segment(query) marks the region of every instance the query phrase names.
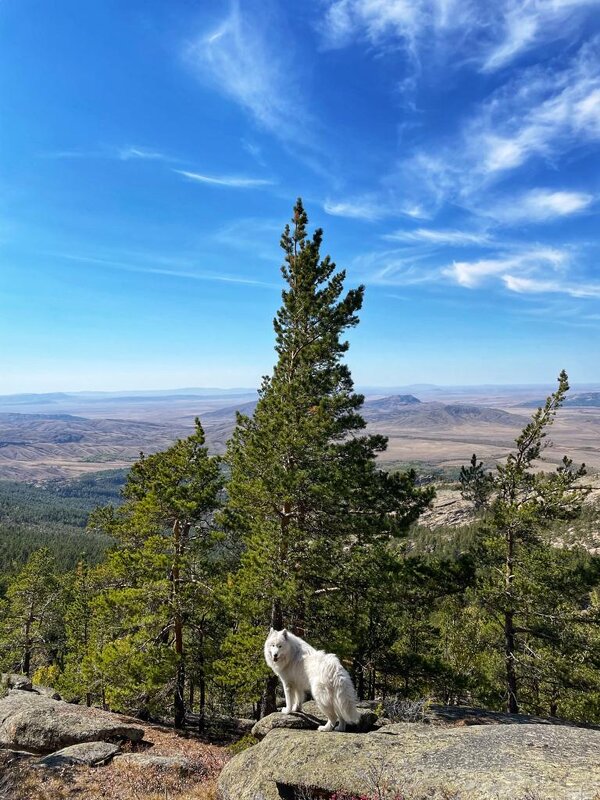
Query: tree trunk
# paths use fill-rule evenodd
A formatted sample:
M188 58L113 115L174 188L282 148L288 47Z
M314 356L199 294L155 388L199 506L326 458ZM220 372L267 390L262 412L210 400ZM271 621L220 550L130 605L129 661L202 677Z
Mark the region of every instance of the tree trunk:
M30 631L31 633L31 625L33 621L31 614L30 615L24 626L24 642L21 663L21 672L24 674L29 676L31 665L31 655L32 645Z
M276 675L272 675L265 681L265 688L260 703L260 716L261 718L275 712L277 710L276 703L276 691L278 683L278 679Z
M276 675L271 675L266 681L262 697L260 703L261 710L260 714L261 718L276 711L276 691L278 683L278 679ZM280 598L275 598L272 603L271 618L271 627L277 630L283 629L283 617Z
M174 637L174 647L177 660L174 695L174 728L183 728L185 724L185 664L184 657L183 624L181 609L181 580L180 567L181 557L190 525L176 520L173 526L173 534L174 556L172 568L172 598Z
M505 673L507 696L507 712L515 714L519 712L517 687L517 679L515 667L515 632L512 590L514 577L514 534L510 526L506 532L505 588L508 607L504 614L505 663Z
M180 620L175 620L175 650L178 656L177 670L176 672L174 696L174 724L175 728L183 728L185 724L185 700L184 696L185 686L185 667L183 659L183 649L182 628Z
M513 613L508 611L505 615L505 624L504 628L505 640L505 667L507 698L507 709L508 713L519 713L517 694L517 680L514 655L515 647L515 639Z
M206 697L206 682L203 674L200 679L199 685L200 693L200 706L199 710L198 731L203 732L205 728Z

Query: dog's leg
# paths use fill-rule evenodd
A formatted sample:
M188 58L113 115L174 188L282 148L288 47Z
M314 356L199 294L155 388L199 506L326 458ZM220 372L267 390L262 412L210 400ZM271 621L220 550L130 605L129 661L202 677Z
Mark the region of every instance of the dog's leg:
M342 719L339 719L336 729L339 732L344 732L346 729L346 721Z
M281 710L282 713L287 714L291 713L293 709L294 702L294 690L292 686L286 682L282 681L283 685L284 692L285 698L285 706Z
M335 720L328 719L327 723L323 725L318 726L317 730L323 732L328 732L334 730L334 729L336 722Z
M293 711L298 712L302 711L302 708L304 700L304 692L302 688L294 687L292 694L293 705L292 708Z

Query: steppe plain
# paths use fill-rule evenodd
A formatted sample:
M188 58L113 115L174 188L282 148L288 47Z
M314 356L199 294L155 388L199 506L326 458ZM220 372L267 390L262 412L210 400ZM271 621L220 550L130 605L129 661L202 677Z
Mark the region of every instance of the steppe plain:
M129 467L142 452L153 453L192 431L195 416L200 416L211 450L222 453L235 421L235 410L251 414L257 396L248 390L220 392L195 389L152 393L12 395L0 397L0 479L41 482L53 478L67 478L103 470ZM363 410L369 431L388 435L390 445L380 461L388 465L423 464L433 467L455 467L467 462L474 451L489 467L503 459L511 449L517 434L552 386L509 387L442 387L424 385L403 387L364 389L366 400ZM600 385L573 388L570 403L561 409L551 433L552 446L545 451L544 460L551 466L567 454L577 462L585 462L592 471L600 470ZM571 405L580 397L592 397L586 406Z

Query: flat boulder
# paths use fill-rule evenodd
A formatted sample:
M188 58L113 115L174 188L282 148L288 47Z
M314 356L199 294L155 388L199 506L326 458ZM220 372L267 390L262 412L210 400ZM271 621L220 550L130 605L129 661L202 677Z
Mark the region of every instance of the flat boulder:
M72 765L80 765L93 766L106 763L108 761L119 752L119 746L112 743L101 741L92 741L73 745L52 753L41 759L34 765L37 767L43 767L54 768Z
M376 796L383 786L390 795L444 798L451 796L457 800L521 800L535 796L559 800L593 800L600 786L600 731L556 725L526 724L447 727L401 723L393 726L393 733L376 732L366 735L347 733L342 734L280 729L273 730L262 741L233 758L225 767L218 781L222 800L278 800L304 792L307 797L320 797L317 791Z
M124 740L137 741L141 740L144 733L143 728L122 721L117 715L97 709L78 706L55 700L29 691L11 690L6 696L0 699L0 747L4 747L29 750L41 753L52 753L65 747L84 742L106 741L117 742Z
M32 684L31 680L27 675L18 673L2 673L0 676L0 687L5 690L14 689L18 689L24 691L32 691Z
M62 698L60 694L52 687L42 685L38 684L33 684L32 690L36 693L55 700L61 700Z
M300 712L293 712L289 714L284 714L280 712L275 712L264 717L254 724L251 730L251 734L257 739L263 739L270 731L281 728L299 730L316 730L318 725L322 724L320 719L309 716L305 711Z
M308 701L303 704L302 711L284 714L279 711L266 716L254 724L251 732L253 736L259 740L263 738L272 730L282 728L298 730L315 730L327 721L325 716L315 701ZM358 704L359 720L357 724L348 726L347 731L352 732L366 732L374 729L378 718L376 713L371 709L371 703Z
M354 724L348 725L347 732L365 732L373 730L377 724L378 717L374 710L377 704L373 701L362 701L357 704L357 709L359 718L358 723ZM326 718L315 701L309 701L303 704L303 712L312 716L319 720L319 724L323 724L326 720Z

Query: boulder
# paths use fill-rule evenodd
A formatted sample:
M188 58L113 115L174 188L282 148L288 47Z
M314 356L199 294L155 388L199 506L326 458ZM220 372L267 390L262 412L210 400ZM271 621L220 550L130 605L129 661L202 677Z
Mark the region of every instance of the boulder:
M375 727L378 717L374 710L377 705L377 701L362 701L357 704L359 719L357 724L348 726L346 731L353 732L364 732L372 730ZM309 701L303 704L303 712L319 720L319 724L322 724L327 720L321 711L315 701Z
M37 767L44 767L53 768L74 765L80 765L93 766L105 763L118 753L120 749L118 745L102 741L92 741L73 745L52 753L41 759L34 765Z
M326 718L315 701L308 701L303 704L303 710L299 712L294 712L287 714L276 712L265 717L255 723L251 731L253 736L258 739L262 739L272 730L278 728L313 730L326 722ZM349 725L347 729L350 732L366 732L374 729L377 721L377 714L371 709L372 703L367 702L358 704L359 722L355 725Z
M32 683L30 678L26 674L12 673L2 673L0 677L0 686L4 689L18 689L24 691L32 691Z
M60 694L52 687L37 684L33 684L32 690L36 693L55 700L61 700L62 698Z
M70 745L84 742L129 740L138 741L142 739L144 732L142 728L122 721L117 715L96 709L71 705L33 693L12 689L8 695L0 699L0 747L21 748L42 753L50 753Z
M383 792L431 798L451 796L457 800L522 800L536 796L558 800L593 800L600 785L600 731L556 725L523 724L446 727L401 723L389 734L390 726L368 735L328 733L280 729L274 730L259 743L236 756L226 765L218 781L222 800L276 800L316 788L324 791L381 796Z
M289 714L284 714L280 712L275 712L264 717L254 724L250 733L257 739L262 739L271 731L279 728L294 729L315 730L322 723L321 719L311 717L304 711L302 712L293 712Z

